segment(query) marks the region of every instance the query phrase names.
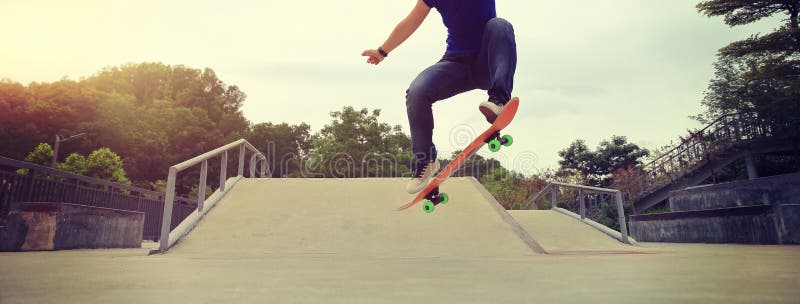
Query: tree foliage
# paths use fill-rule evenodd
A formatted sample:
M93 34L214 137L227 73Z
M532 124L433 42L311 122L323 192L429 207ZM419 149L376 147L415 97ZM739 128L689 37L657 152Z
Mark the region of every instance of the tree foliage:
M0 155L21 159L35 149L27 160L49 166L54 152L47 143L57 134L64 136L80 133L88 135L61 144L57 168L74 173L164 191L167 169L173 165L243 137L268 156L269 171L273 177L391 177L410 176L413 157L409 137L401 128L381 121L380 110L358 109L347 107L331 113L332 121L314 134L308 124L264 123L252 124L244 118L240 110L246 95L235 86L223 83L212 70L165 65L160 63L140 63L107 68L81 81L65 79L50 83L33 83L25 85L6 80L0 82ZM507 171L497 160L472 156L456 175L474 176L486 185L504 206L511 208L523 206L544 180ZM177 194L195 198L198 191L199 165L179 173L176 188ZM210 160L207 196L218 183L219 170L218 158ZM238 160L234 152L228 163L229 176L235 170Z
M25 161L31 163L46 166L50 166L52 163L52 159L54 151L50 145L46 143L41 143L24 158Z
M358 110L346 105L341 111L337 111L330 113L333 119L331 123L323 127L313 140L313 148L309 162L310 171L325 177L371 177L380 176L384 177L403 176L410 174L411 153L410 148L410 138L402 131L400 126L379 122L380 110L369 111L365 108Z
M481 183L498 201L502 205L507 209L520 209L526 206L534 196L547 185L547 181L539 176L535 175L528 177L516 172L510 171L501 166L495 168L478 178Z
M639 199L643 189L645 173L640 168L633 166L620 168L614 171L612 176L613 180L611 187L622 192L624 201L628 202L635 201Z
M122 159L108 148L104 147L94 151L86 158L86 175L92 177L111 181L124 184L130 184L125 172Z
M733 42L720 50L715 75L710 84L703 103L706 108L706 113L696 116L701 121L707 123L720 115L737 112L756 111L773 125L780 126L800 117L800 29L798 29L798 11L800 11L800 0L712 0L702 2L697 5L699 12L708 16L724 16L725 23L731 26L742 26L781 13L788 16L787 22L766 35L754 35L747 39Z
M66 158L64 162L56 164L57 169L77 174L129 185L131 182L126 176L122 158L108 148L103 147L94 151L87 157L77 153L72 153ZM34 150L29 153L24 161L45 166L50 166L52 161L53 151L49 144L45 143L40 143Z
M504 169L498 160L490 158L485 158L477 154L474 154L468 158L460 168L453 173L453 176L471 176L480 181L487 174L492 172L499 173L506 173L509 171ZM450 159L444 159L442 162L442 166L446 166L452 159L462 152L461 149L453 152ZM499 168L502 171L494 171Z
M276 124L268 122L253 125L246 137L248 141L252 144L259 150L266 154L269 166L268 170L272 177L295 177L300 175L300 168L303 157L307 156L312 147L310 128L308 124L302 123L298 125L290 125L286 123Z
M72 152L87 155L102 146L117 152L129 175L138 186L145 186L166 176L168 167L242 137L248 133L250 125L239 110L246 96L234 85L228 85L221 81L211 69L200 70L178 65L172 66L159 63L140 63L107 68L81 81L65 79L50 83L32 83L26 86L6 80L0 82L0 155L21 159L39 143L51 140L57 134L64 135L84 133L88 135L61 145L59 161ZM195 179L197 173L187 172L182 178ZM218 169L210 167L209 175L218 174ZM106 171L100 175L114 174Z
M72 153L67 157L63 163L58 163L58 169L65 171L74 173L80 175L86 175L89 171L89 166L86 157L78 153Z
M731 26L735 26L747 24L754 22L780 12L785 12L790 15L790 19L797 21L797 14L800 7L800 1L793 0L712 0L702 2L697 5L697 9L702 13L708 16L724 16L725 23Z
M749 73L759 73L765 68L762 59L754 56L736 58L722 57L715 63L715 77L711 81L702 104L707 108L707 112L695 118L704 123L710 123L715 119L723 115L741 112L755 111L774 126L779 126L800 116L800 84L796 79L779 78L746 79L745 75Z
M560 167L559 172L559 176L579 176L584 177L589 185L601 187L609 187L613 182L613 178L612 174L619 169L624 168L641 165L642 159L649 155L649 151L633 143L628 142L626 136L618 136L614 135L608 140L602 140L594 151L588 148L584 140L577 140L564 149L558 152L561 159L559 162Z

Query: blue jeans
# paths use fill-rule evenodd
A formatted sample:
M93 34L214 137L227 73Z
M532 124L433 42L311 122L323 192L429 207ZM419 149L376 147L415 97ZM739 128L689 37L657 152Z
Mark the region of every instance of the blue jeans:
M516 46L513 28L509 22L500 18L493 18L487 22L483 35L482 47L479 53L453 56L446 55L437 63L421 72L411 84L406 93L406 104L411 134L412 150L416 157L417 162L416 169L437 157L436 148L432 141L434 122L432 111L432 104L436 102L473 89L483 89L488 91L488 100L497 104L504 104L510 100L516 64Z

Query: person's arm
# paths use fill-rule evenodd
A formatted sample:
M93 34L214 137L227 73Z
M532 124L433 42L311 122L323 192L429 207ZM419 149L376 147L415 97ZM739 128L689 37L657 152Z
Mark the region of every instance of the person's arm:
M380 49L388 54L395 49L414 33L416 30L422 23L430 11L432 9L422 0L417 0L417 3L408 16L399 22L385 42L380 47ZM362 51L362 56L368 57L367 62L376 65L382 61L385 57L376 49Z

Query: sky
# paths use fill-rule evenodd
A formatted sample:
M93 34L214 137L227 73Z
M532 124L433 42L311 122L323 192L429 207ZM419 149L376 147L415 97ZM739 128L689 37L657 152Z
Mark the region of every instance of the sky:
M408 128L405 106L405 91L418 72L439 60L445 49L446 30L437 11L432 11L418 31L378 66L367 65L360 52L380 46L394 27L412 8L416 0L281 1L125 0L74 0L68 1L0 0L0 77L23 83L86 78L104 68L128 63L151 62L213 69L224 83L237 86L248 95L242 110L251 122L308 123L315 132L331 121L330 113L348 105L358 108L381 109L381 121ZM645 148L656 148L668 144L699 124L687 117L703 112L701 102L712 74L718 48L758 33L768 33L781 24L782 15L731 29L721 19L701 16L694 7L699 1L677 0L620 0L588 1L496 0L498 16L509 20L515 27L518 61L513 94L521 99L520 112L505 132L514 136L514 146L493 154L484 149L480 154L499 159L506 167L526 174L558 167L558 152L577 139L584 139L591 148L614 135L620 135ZM434 141L442 155L461 148L488 126L477 108L486 97L485 91L475 90L434 104Z

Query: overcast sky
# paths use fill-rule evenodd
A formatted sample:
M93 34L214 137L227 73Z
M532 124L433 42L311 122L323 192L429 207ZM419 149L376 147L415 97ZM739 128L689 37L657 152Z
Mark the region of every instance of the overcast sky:
M309 123L315 131L330 121L329 113L346 105L382 109L381 120L408 128L404 100L405 88L421 70L437 61L445 49L446 30L437 11L433 10L419 30L378 67L369 65L359 56L362 50L379 46L400 19L412 8L416 0L205 1L193 0L35 1L0 0L0 77L26 84L33 81L55 81L63 77L77 80L91 75L104 67L146 61L213 69L225 83L238 85L248 96L242 111L253 122ZM520 111L507 131L515 137L515 146L495 155L509 168L528 173L557 166L558 152L580 137L592 147L614 134L627 136L630 140L648 149L666 144L699 125L686 117L702 111L700 103L712 73L717 50L733 41L777 28L783 16L732 29L723 24L722 19L700 16L694 7L698 1L678 0L593 0L569 1L497 0L497 13L515 25L519 59L513 95L521 97ZM483 131L487 126L476 106L487 97L483 91L472 91L435 104L436 129L434 139L441 152L463 148L463 139Z

